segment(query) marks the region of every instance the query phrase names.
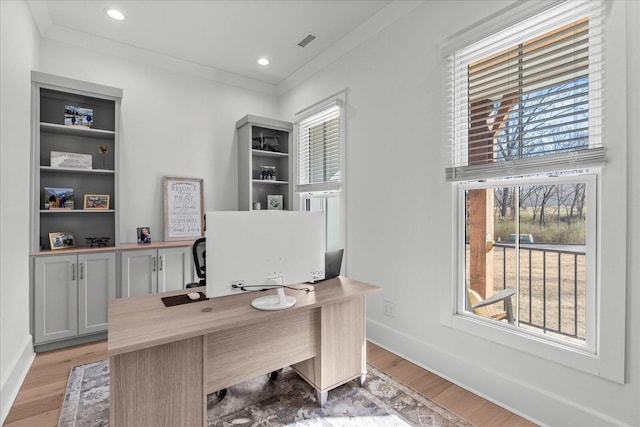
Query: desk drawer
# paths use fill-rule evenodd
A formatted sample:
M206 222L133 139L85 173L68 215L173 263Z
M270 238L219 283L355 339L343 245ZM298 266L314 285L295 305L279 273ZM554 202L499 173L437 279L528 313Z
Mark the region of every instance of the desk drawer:
M232 328L219 332L206 335L207 381L207 394L255 377L316 356L318 352L319 334L319 311L315 310L287 310L275 313L269 321Z

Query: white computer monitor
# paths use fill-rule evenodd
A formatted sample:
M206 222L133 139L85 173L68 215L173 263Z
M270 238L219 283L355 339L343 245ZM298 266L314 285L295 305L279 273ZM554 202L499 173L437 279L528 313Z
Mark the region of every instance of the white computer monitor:
M322 212L264 211L206 211L206 279L207 297L218 297L246 291L273 288L277 288L277 295L262 296L253 300L252 305L256 308L266 310L279 310L295 305L295 297L285 294L282 286L315 281L324 278L324 233Z

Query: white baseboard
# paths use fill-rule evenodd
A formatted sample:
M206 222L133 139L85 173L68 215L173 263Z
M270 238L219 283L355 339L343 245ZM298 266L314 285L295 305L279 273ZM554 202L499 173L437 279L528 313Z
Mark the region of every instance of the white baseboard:
M32 341L32 336L28 335L25 339L20 352L16 352L17 356L13 362L8 366L7 375L0 387L0 396L3 396L0 400L0 425L3 425L16 398L22 384L28 372L35 357Z
M471 359L458 357L458 355L444 352L439 348L418 340L402 332L375 321L367 320L366 328L368 340L389 350L409 361L418 365L514 413L539 425L578 425L583 426L626 425L619 420L570 400L566 397L555 394L550 390L543 390L524 383L517 379L509 377L497 371L488 370L486 366L480 366ZM455 372L455 378L439 369L434 369L433 366L445 367L448 372ZM527 398L509 401L509 396L527 396ZM482 384L482 391L472 384ZM496 390L495 394L487 395L492 390Z

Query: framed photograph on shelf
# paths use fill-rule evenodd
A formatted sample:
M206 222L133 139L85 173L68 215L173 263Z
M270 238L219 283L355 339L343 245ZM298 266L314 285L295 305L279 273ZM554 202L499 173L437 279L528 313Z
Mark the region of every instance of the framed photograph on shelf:
M260 165L260 180L276 180L277 178L276 176L277 170L276 166L266 166L262 165L261 167Z
M270 210L283 210L283 195L268 195L267 198L267 209Z
M110 202L110 195L92 194L84 194L84 209L89 210L108 210Z
M68 126L85 127L92 127L94 118L93 109L69 105L65 105L65 109L64 124Z
M53 232L49 234L49 239L51 250L56 250L68 248L72 248L76 246L74 234L70 232Z
M70 210L74 209L74 192L73 188L53 187L44 187L44 210L53 210L57 209Z
M151 243L151 238L150 227L138 227L137 230L137 235L138 243L141 244L147 244Z

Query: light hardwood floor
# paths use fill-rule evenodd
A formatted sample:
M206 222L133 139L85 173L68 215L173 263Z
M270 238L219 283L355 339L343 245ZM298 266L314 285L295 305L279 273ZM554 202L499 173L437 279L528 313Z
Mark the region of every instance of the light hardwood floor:
M368 341L367 346L367 362L388 375L393 377L417 392L446 408L450 411L462 417L478 427L526 427L537 425L501 407L442 378L437 375L414 364Z
M4 427L56 427L58 420L70 369L74 366L107 358L107 341L97 342L38 354L5 421ZM367 344L367 361L372 365L477 426L507 427L534 426L530 422L424 369L372 343Z

